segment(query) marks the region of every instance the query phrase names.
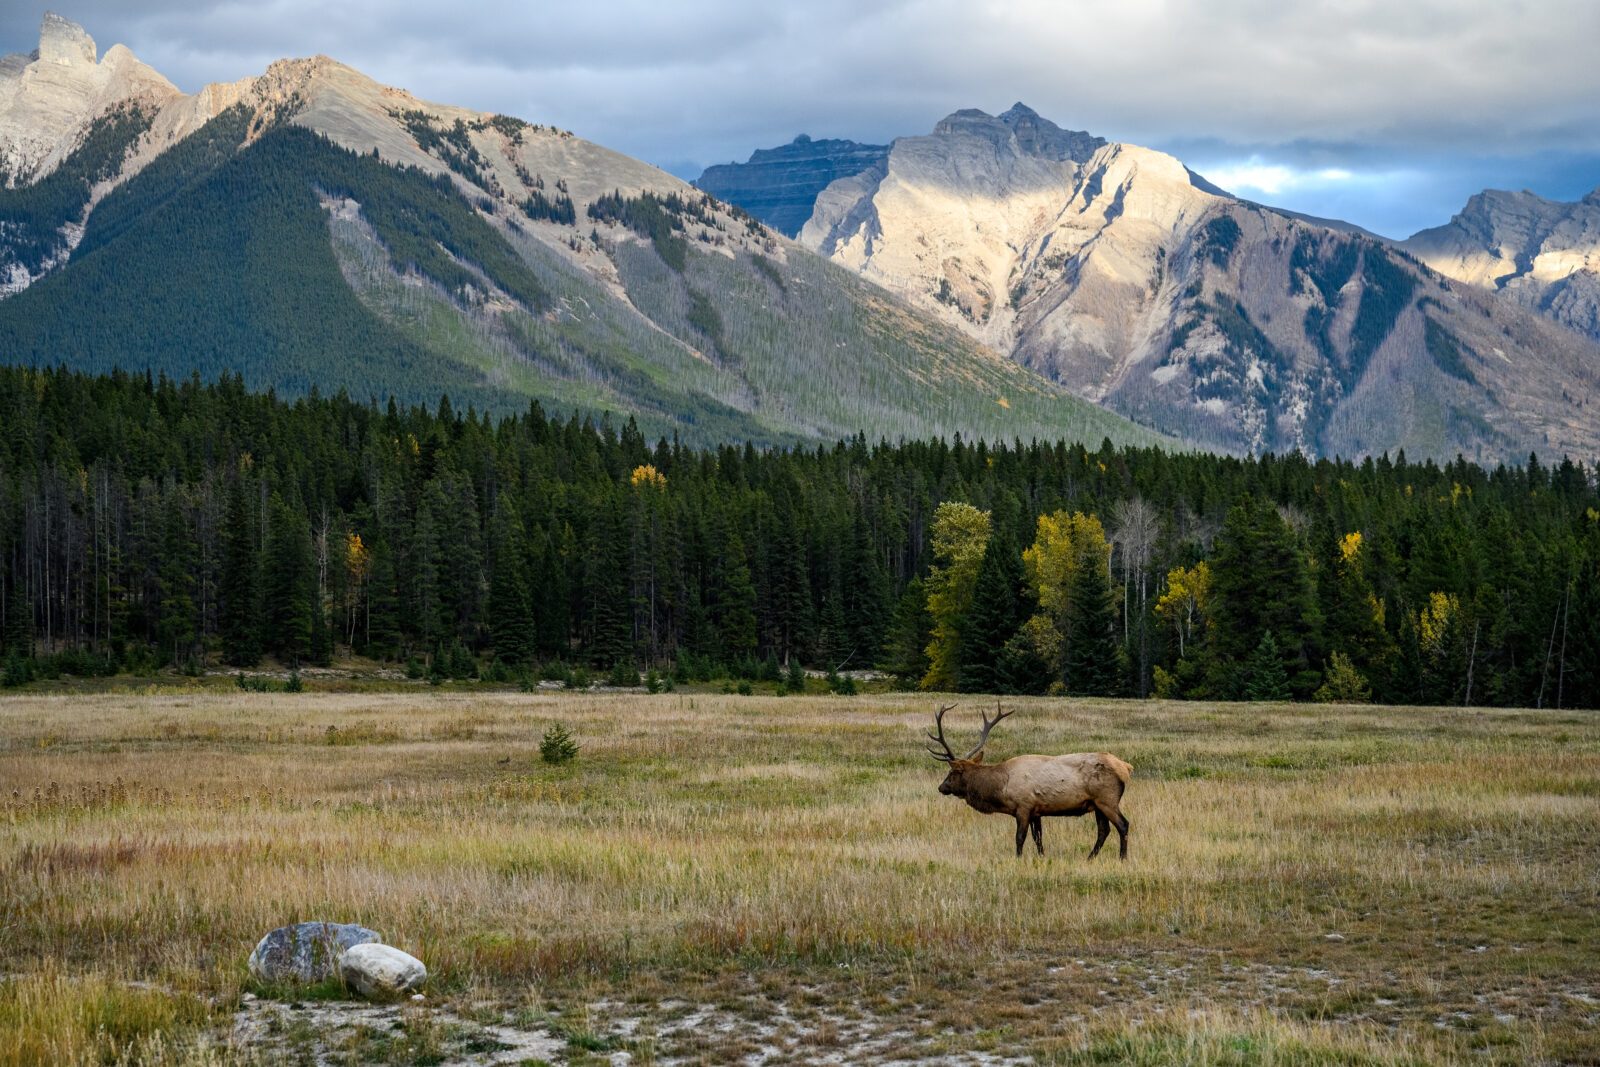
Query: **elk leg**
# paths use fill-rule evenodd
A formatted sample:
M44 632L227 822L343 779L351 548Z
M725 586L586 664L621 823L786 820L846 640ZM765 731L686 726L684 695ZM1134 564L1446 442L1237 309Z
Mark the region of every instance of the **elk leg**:
M1091 861L1097 856L1108 837L1110 832L1110 822L1104 813L1096 809L1094 813L1097 825L1097 839L1088 857Z
M1034 814L1032 818L1031 825L1033 835L1039 856L1044 856L1044 848L1042 840L1042 816L1038 814Z
M1016 855L1019 859L1023 854L1025 844L1028 834L1031 819L1028 814L1019 812L1016 816L1017 825L1016 834Z
M1115 805L1104 806L1097 803L1096 808L1097 815L1108 819L1117 830L1119 835L1119 859L1127 859L1127 835L1129 831L1129 822Z

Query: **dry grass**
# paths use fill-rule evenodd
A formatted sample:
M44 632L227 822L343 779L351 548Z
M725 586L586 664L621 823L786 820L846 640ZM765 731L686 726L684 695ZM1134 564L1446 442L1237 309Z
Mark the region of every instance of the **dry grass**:
M994 738L992 753L1111 749L1137 766L1123 809L1132 821L1130 862L1083 861L1094 832L1089 819L1046 821L1047 859L1011 857L1012 825L937 795L938 770L918 746L930 699L460 694L198 694L0 699L0 972L20 976L0 986L0 1063L126 1060L139 1041L202 1058L242 1056L226 1047L195 1050L192 1035L225 1026L246 982L242 961L262 931L300 918L363 922L429 963L439 1002L560 1023L572 1061L623 1047L638 1061L725 1062L776 1050L779 1058L981 1055L1070 1063L1347 1063L1600 1061L1600 718L1564 713L1026 700ZM538 762L539 736L556 719L569 724L583 752L563 769Z

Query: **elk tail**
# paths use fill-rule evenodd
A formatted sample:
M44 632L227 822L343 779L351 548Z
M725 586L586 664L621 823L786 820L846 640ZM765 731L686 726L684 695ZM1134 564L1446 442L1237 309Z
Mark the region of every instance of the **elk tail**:
M1100 753L1099 755L1102 760L1116 775L1125 785L1129 782L1134 767L1116 756L1109 753Z

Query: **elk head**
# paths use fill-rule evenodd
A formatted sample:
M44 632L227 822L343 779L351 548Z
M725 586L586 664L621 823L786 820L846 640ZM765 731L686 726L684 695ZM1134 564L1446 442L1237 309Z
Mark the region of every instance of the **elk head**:
M942 706L935 715L935 731L927 735L940 746L939 750L929 747L928 751L934 758L947 764L949 769L946 777L939 787L940 794L965 797L967 793L966 776L968 772L982 763L983 751L990 733L995 725L1013 713L1001 711L997 702L997 715L992 719L982 712L983 723L982 732L976 745L962 756L957 757L944 738L942 722L943 716L958 705Z

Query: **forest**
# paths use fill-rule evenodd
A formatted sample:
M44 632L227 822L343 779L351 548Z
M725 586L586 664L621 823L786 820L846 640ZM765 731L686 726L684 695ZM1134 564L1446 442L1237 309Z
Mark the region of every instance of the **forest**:
M213 384L140 375L0 367L0 657L8 686L40 677L326 664L354 655L404 665L415 675L509 681L606 676L636 684L641 670L676 681L796 679L804 667L839 675L874 667L906 687L945 691L1558 707L1600 707L1600 504L1593 469L1568 458L1497 467L1409 462L1403 454L1349 462L1290 455L1242 458L1101 443L849 439L825 446L696 448L643 436L635 423L545 412L536 401L514 416L317 394L287 402L227 374Z

